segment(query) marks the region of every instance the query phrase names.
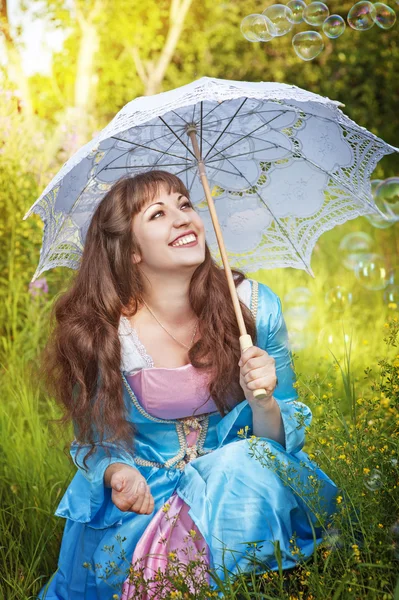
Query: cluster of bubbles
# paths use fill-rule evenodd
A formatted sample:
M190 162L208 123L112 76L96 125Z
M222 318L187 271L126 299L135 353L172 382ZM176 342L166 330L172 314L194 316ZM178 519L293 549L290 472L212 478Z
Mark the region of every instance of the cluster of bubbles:
M284 4L275 4L267 8L260 14L250 14L241 21L241 32L246 39L251 42L267 42L276 37L282 36L291 31L294 26L303 22L314 27L321 27L324 35L331 39L335 39L341 36L346 28L345 20L338 14L330 14L329 8L325 3L317 1L306 4L304 0L291 0ZM396 23L396 15L394 10L385 4L378 2L361 1L354 4L347 14L347 22L350 27L359 31L365 31L376 25L383 29L390 29ZM321 34L317 31L310 30L295 34L292 39L292 45L298 57L306 61L312 60L318 56L324 48L324 42Z
M342 264L349 270L353 271L356 278L361 286L366 289L372 291L383 290L394 284L392 271L390 269L385 257L372 251L374 241L371 236L367 233L359 231L347 234L342 239L339 246L339 251L342 258Z
M317 335L310 326L310 322L315 312L315 299L313 293L306 287L296 287L284 296L284 316L288 331L290 346L293 351L301 350L316 343L325 348L339 348L343 351L345 344L355 346L357 342L354 336L351 321L342 318L352 304L352 293L342 286L334 286L325 295L325 301L331 312L332 319L328 326L324 327Z
M335 286L325 293L325 302L331 317L330 322L319 333L316 340L309 323L315 310L315 300L311 291L306 287L298 287L291 290L284 298L284 314L288 330L290 345L293 351L304 349L316 341L321 347L342 352L348 347L355 348L358 343L358 337L354 329L348 312L352 306L353 296L351 291L342 286ZM383 300L388 309L394 311L399 310L399 268L392 268L386 258L373 250L374 244L373 238L366 232L358 231L346 235L342 238L338 249L344 267L353 272L360 286L371 291L383 290ZM390 227L399 220L399 177L392 177L387 179L371 181L372 197L381 214L370 214L365 216L373 226L380 229Z
M344 267L354 272L356 278L361 286L370 291L384 290L384 302L390 309L397 310L399 306L399 288L397 284L398 274L390 268L386 257L373 251L373 240L369 234L359 231L347 235L342 238L339 247ZM399 220L399 177L393 177L383 180L371 180L371 190L375 206L379 209L379 214L375 213L366 215L367 220L376 228L383 229L390 227Z

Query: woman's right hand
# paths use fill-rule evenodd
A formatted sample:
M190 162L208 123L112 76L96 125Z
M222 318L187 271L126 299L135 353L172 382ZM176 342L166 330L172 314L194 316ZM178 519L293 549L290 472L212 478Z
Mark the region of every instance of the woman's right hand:
M128 465L123 465L113 471L109 480L109 485L112 489L112 502L122 511L126 511L135 512L141 514L151 514L154 509L154 500L149 487L145 479L141 474L139 470ZM115 465L110 465L109 469Z

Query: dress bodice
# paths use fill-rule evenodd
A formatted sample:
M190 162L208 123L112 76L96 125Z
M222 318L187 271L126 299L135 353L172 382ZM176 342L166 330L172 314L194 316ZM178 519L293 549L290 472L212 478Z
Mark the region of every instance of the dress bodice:
M140 370L132 375L126 375L126 379L134 392L139 402L146 411L153 416L165 419L173 419L213 412L218 410L212 398L208 397L208 375L189 363L183 367L173 368L158 368L154 367Z
M126 317L121 316L119 327L119 334L122 351L122 360L121 369L125 376L138 401L147 413L155 417L166 419L176 419L219 411L214 401L209 395L208 387L209 379L209 372L196 368L190 363L177 368L167 368L155 367L152 357L148 354L137 333ZM237 288L240 297L249 306L250 299L251 285L249 280L244 280Z

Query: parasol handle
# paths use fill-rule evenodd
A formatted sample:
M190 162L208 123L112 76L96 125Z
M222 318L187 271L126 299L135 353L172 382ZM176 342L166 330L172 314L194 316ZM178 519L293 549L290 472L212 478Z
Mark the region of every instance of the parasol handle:
M202 158L196 135L196 126L194 125L187 128L187 133L191 140L195 155L198 161L198 167L200 179L204 190L208 205L219 248L225 272L234 309L237 320L240 333L240 343L241 353L253 345L251 337L247 332L232 272L229 264L224 242L208 180L204 162ZM253 391L253 395L257 400L261 400L267 397L266 389L260 388Z

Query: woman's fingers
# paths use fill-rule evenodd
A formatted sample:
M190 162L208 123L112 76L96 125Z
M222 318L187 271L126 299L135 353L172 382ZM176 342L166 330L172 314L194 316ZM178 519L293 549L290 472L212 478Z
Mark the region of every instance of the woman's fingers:
M142 513L146 513L150 505L151 498L152 498L149 486L145 483L143 487L139 485L133 498L133 502L128 510L135 512Z
M266 373L265 375L265 368L263 367L259 367L261 368L257 368L253 369L245 375L243 376L244 378L245 383L247 384L256 380L257 379L261 378L265 378L265 377L272 380L276 378L276 374L275 370L268 374Z
M140 509L140 513L143 514L149 514L151 513L153 509L149 510L152 504L152 497L149 487L144 498L143 503Z

